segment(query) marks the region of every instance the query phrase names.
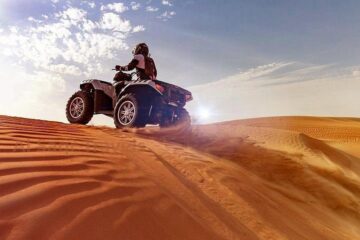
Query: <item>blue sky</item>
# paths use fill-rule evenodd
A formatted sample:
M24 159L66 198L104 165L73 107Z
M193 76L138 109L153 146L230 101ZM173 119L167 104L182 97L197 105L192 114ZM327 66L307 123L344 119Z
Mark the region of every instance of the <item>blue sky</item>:
M3 95L0 100L6 103L1 105L0 114L5 114L65 121L64 106L67 98L75 91L80 81L85 78L98 78L111 81L113 74L110 70L115 64L126 64L131 58L131 48L138 42L147 42L158 67L160 79L190 88L194 92L195 100L189 107L195 117L198 111L209 111L214 115L204 121L221 121L239 118L275 115L305 115L360 116L360 112L355 103L360 101L356 93L359 86L360 66L360 52L359 1L345 1L321 0L315 1L235 0L219 1L194 0L110 1L22 0L18 1L0 0L0 58L2 79L9 79L5 85L11 93L17 91L24 97L20 99L11 95ZM94 123L104 123L104 118L95 118ZM20 90L24 83L28 87Z

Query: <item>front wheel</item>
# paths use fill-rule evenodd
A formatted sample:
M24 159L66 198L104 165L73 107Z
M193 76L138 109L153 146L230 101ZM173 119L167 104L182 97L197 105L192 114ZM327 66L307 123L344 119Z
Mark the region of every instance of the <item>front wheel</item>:
M114 122L116 127L119 128L125 128L144 127L146 124L144 113L143 109L142 109L138 99L136 98L134 94L127 94L122 97L121 98L117 103L114 110Z
M87 124L92 118L94 114L94 104L93 99L90 93L85 91L79 91L72 95L68 101L66 108L66 116L68 120L70 123L81 124Z

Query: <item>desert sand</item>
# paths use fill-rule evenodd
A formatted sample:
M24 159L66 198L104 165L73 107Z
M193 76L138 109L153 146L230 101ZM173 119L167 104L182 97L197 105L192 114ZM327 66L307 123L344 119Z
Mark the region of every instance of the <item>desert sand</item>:
M155 127L130 131L119 130L106 127L82 126L53 122L1 116L0 121L0 239L32 239L36 240L61 239L67 240L110 239L267 239L360 239L360 120L347 118L283 117L245 120L194 126L190 129L177 129L161 130Z

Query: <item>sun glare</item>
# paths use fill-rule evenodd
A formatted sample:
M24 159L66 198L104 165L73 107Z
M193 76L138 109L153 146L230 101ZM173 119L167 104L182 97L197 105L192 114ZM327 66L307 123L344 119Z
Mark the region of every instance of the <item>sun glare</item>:
M200 108L198 111L198 115L201 120L206 120L210 118L211 114L209 109L204 107Z

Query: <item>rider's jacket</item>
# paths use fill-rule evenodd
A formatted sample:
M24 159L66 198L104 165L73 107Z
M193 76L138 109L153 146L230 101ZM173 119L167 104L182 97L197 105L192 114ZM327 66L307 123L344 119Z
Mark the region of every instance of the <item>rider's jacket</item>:
M121 69L123 71L130 71L136 68L137 73L140 79L152 79L152 80L156 79L157 72L155 67L155 72L154 76L150 76L146 75L145 70L145 57L141 54L136 54L138 55L134 55L134 57L131 62L127 65L126 66L122 66Z

